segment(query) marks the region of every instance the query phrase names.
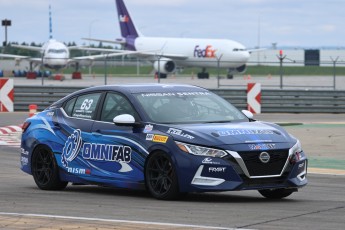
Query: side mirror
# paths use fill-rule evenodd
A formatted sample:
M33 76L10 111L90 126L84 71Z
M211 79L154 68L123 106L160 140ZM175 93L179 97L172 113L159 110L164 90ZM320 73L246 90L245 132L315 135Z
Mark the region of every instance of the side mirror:
M123 115L119 115L114 118L113 121L116 124L114 125L123 126L133 126L137 123L135 123L135 119L132 115L128 114L121 114Z
M242 113L247 117L250 119L253 119L254 116L253 113L247 110L242 110Z

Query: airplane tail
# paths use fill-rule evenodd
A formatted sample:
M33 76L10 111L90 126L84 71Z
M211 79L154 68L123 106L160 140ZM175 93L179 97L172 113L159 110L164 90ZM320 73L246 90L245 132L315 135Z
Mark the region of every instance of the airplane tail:
M120 25L122 37L127 38L134 38L139 37L139 33L138 33L126 7L123 0L116 0L116 5L118 13L118 17Z

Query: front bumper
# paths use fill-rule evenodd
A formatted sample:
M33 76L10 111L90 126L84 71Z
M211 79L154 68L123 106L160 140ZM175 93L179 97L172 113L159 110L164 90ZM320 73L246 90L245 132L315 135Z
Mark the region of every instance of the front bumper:
M252 190L288 188L299 188L305 186L308 182L306 177L308 160L305 158L293 163L290 160L291 153L287 149L286 152L282 151L275 151L270 152L271 158L270 164L260 162L257 157L252 157L259 154L253 151L252 154L228 151L229 155L224 158L198 157L197 163L192 155L194 164L185 170L193 173L188 176L185 172L180 182L180 190L183 192L196 192L219 191Z

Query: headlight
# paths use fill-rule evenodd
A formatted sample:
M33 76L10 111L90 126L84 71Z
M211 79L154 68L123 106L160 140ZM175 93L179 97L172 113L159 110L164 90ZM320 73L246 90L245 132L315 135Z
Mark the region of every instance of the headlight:
M180 149L184 152L199 156L216 157L222 158L223 157L227 155L228 154L224 151L218 149L214 149L205 147L188 144L180 142L175 142Z
M290 150L292 153L291 155L290 153L290 163L294 164L295 163L301 160L307 159L306 158L306 157L301 147L300 141L298 139L296 143Z

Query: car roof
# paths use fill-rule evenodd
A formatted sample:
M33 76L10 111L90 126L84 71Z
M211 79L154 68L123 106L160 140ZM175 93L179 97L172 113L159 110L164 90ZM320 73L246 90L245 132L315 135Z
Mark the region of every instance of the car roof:
M191 85L177 84L163 84L154 83L150 84L137 84L115 85L109 85L92 87L84 90L91 91L118 91L124 93L144 93L175 92L183 92L202 91L206 91L206 89Z
M61 104L69 98L73 97L80 94L97 91L116 91L124 94L147 93L158 93L181 92L191 92L200 91L204 92L208 90L197 86L182 84L167 84L151 83L149 84L134 84L114 85L110 85L96 86L87 88L80 90L68 95L54 103L50 106L55 106Z

